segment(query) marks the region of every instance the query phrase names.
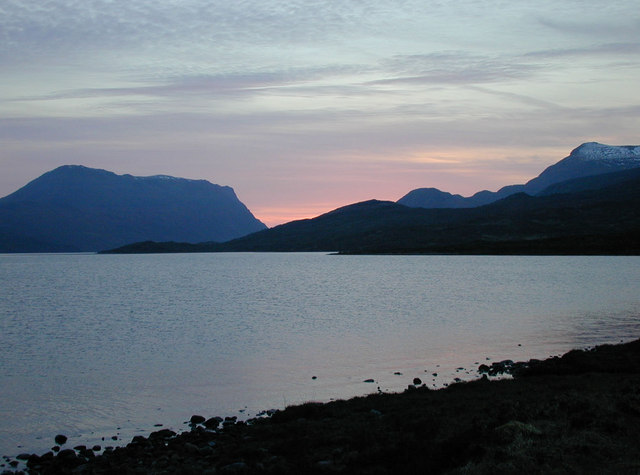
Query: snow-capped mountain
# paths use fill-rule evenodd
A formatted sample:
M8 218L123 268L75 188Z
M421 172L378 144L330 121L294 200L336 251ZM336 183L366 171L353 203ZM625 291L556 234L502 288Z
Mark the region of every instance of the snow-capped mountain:
M573 150L570 155L544 170L540 175L527 183L522 191L533 195L542 191L550 185L571 179L640 167L640 146L614 146L602 144L595 142L589 142L581 145Z
M409 207L436 208L446 207L453 208L468 208L480 206L493 202L519 192L524 192L531 195L543 193L546 188L561 182L577 178L631 169L640 167L640 146L635 145L617 146L607 145L594 142L587 142L572 150L570 155L545 169L541 174L523 185L510 185L502 188L496 192L481 191L470 197L462 197L458 195L454 195L432 188L424 188L413 190L399 200L398 203Z
M581 145L571 152L570 157L578 158L587 161L592 161L607 162L625 167L631 163L636 163L640 167L640 146L633 145L625 146L614 146L593 142L589 142Z

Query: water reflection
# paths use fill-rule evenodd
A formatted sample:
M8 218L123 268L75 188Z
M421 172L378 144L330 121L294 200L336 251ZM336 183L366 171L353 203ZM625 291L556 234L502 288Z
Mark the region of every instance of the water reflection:
M0 281L4 287L0 307L0 421L0 453L15 453L18 442L32 450L48 449L52 435L63 430L73 437L109 436L119 426L122 437L161 422L177 429L193 412L208 415L254 414L262 410L310 400L344 398L378 390L402 390L417 376L430 385L441 386L456 377L465 378L484 360L541 358L574 348L635 338L640 334L640 258L631 257L361 256L328 256L321 254L209 254L197 255L109 256L85 255L0 255ZM362 383L372 377L374 385Z

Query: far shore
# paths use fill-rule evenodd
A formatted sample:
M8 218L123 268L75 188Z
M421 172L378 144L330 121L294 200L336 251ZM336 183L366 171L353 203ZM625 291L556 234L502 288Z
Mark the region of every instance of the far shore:
M298 405L247 421L193 416L190 429L179 434L167 429L156 431L148 437L137 436L127 445L97 454L89 447L66 447L64 438L58 438L59 451L42 454L21 454L26 473L41 474L170 474L258 473L262 474L337 473L371 474L416 473L488 474L503 473L639 473L640 467L640 339L627 343L574 351L542 361L505 362L479 368L481 372L493 375L503 372L511 373L514 378L491 381L486 376L471 382L460 382L439 390L431 390L416 380L405 392L394 394L380 393L348 400ZM12 474L17 460L4 462L3 469Z

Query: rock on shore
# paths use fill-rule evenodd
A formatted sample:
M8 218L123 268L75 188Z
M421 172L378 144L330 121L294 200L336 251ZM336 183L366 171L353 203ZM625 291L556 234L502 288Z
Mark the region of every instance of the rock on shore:
M638 473L640 465L640 340L625 344L571 352L562 357L536 362L504 364L515 369L515 379L490 381L485 378L473 382L453 384L445 389L435 391L421 386L399 394L379 394L323 404L309 403L274 412L271 416L242 422L232 419L198 417L191 421L191 430L178 434L166 429L155 432L148 437L137 436L126 446L95 455L91 450L62 450L57 454L27 455L27 472L42 474L166 474L170 473L201 474L239 473L294 474L357 473L361 474L428 473Z

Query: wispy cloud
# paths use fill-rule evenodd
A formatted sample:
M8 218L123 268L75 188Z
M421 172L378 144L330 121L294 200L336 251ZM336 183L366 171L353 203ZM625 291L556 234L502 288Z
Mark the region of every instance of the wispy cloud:
M508 58L494 57L461 51L448 51L427 54L403 56L396 56L387 61L384 68L388 74L395 74L395 77L375 80L368 83L372 85L389 84L411 84L415 85L424 84L476 84L517 79L531 78L539 68L534 65Z
M636 91L640 78L640 15L636 1L597 2L597 8L586 8L581 0L531 2L407 0L359 0L312 2L305 0L135 0L5 0L0 4L0 184L5 194L17 188L27 176L70 161L137 174L167 173L219 181L250 192L249 200L271 210L286 207L285 197L313 210L311 201L327 203L320 191L306 197L307 190L331 182L333 196L346 199L373 183L371 190L393 189L392 196L424 179L453 183L457 177L469 185L488 189L501 177L530 173L534 158L547 165L583 140L636 143L640 117ZM491 164L501 168L488 173Z
M589 8L585 9L583 5L577 6L582 7L582 11L574 11L569 15L537 15L537 21L545 28L559 32L565 35L578 35L590 38L605 38L612 39L617 38L623 41L631 37L637 36L640 26L637 16L629 11L630 4L626 2L602 2L595 8ZM560 13L563 6L559 6Z
M6 0L3 4L3 14L0 18L0 29L3 41L0 50L4 59L11 57L17 59L27 53L31 56L44 56L61 52L79 54L103 53L108 50L125 51L141 51L157 55L182 53L188 55L195 52L206 57L206 49L210 48L217 53L227 49L231 57L247 45L256 48L291 48L295 45L317 45L338 44L369 29L385 15L402 11L404 1L391 8L384 2L365 0L357 2L310 2L299 0L264 2L256 0L240 0L232 2L213 0L174 0L159 2L151 0L124 1L118 0L107 2L100 0L64 0L53 2L44 2L37 0Z
M616 43L589 45L580 47L568 48L558 48L546 50L532 51L524 54L524 57L537 58L553 58L576 57L609 57L612 55L629 56L637 60L640 50L640 42L625 42L623 43ZM640 28L638 33L640 34Z

